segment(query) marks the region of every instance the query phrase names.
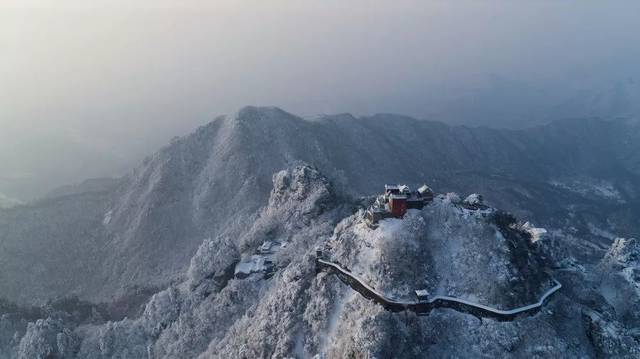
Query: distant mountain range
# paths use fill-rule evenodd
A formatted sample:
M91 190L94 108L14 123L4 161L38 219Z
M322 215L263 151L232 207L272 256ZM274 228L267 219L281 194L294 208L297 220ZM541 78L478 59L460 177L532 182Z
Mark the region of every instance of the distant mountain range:
M636 219L640 213L640 124L630 121L607 121L595 119L567 120L525 130L503 130L457 127L390 114L358 119L348 114L329 116L309 121L276 108L246 107L234 115L221 117L188 136L178 139L148 158L132 173L119 181L106 181L84 192L77 190L63 196L47 198L0 214L0 241L3 245L1 267L5 277L0 287L8 298L36 300L72 292L93 299L105 299L129 286L161 286L180 276L203 238L233 232L244 225L237 220L255 212L267 202L273 173L301 161L318 166L343 192L356 196L373 194L386 182L427 183L439 192L482 193L490 203L546 226L557 228L574 227L586 236L593 236L593 228L618 236L633 236L640 232ZM64 280L53 268L59 267L82 276ZM42 281L48 284L25 288L21 283ZM39 261L42 272L32 271L30 261Z
M579 81L569 81L572 85L561 83L555 86L546 82L542 84L531 83L498 76L490 76L465 87L455 87L439 86L435 92L413 96L411 102L425 101L420 107L407 107L416 118L433 120L455 125L465 125L471 127L485 126L492 128L523 129L546 124L555 120L592 118L640 120L640 81L633 77L603 80L597 80L586 77ZM0 133L0 162L4 166L0 173L0 192L17 199L27 201L39 198L55 187L74 182L79 178L90 178L102 176L120 176L135 167L136 163L174 136L187 133L198 124L203 123L208 118L180 119L173 128L163 127L149 131L140 129L140 122L136 128L121 129L109 135L92 132L90 127L85 129L41 128L30 130L15 128Z
M573 84L573 88L568 88L566 82L554 86L547 83L540 85L494 76L473 88L443 89L444 94L430 96L431 104L430 118L453 124L519 129L545 124L558 119L575 118L592 118L613 119L617 118L640 119L640 82L632 77L615 81L594 83L584 78L584 84L579 81Z
M428 184L437 192L480 193L491 206L505 209L550 231L549 247L534 255L549 266L583 265L596 267L617 237L632 238L640 233L640 123L630 120L573 119L521 130L460 127L389 114L358 118L344 114L306 120L274 107L245 107L234 115L222 116L185 137L179 138L149 157L124 179L94 180L52 192L47 198L0 211L0 292L5 299L26 306L42 306L52 299L73 296L93 304L137 302L142 294L158 292L170 286L180 293L196 281L209 281L214 291L225 285L225 270L265 238L305 231L288 260L295 261L330 236L336 223L349 216L387 183ZM469 252L463 266L455 249L446 246L444 227L454 232L457 224L485 239L496 238L490 223L478 228L449 206L454 201L442 199L444 208L434 207L416 222L438 238L439 251L453 262L431 257L436 268L459 267L474 272ZM367 262L368 249L357 247L358 257L349 255L350 240L363 235L359 226L351 222L335 230L346 233L344 241L335 245L345 263ZM223 356L241 349L241 339L225 336L224 341L208 348L210 353ZM194 305L214 305L191 293L184 297L168 290L154 301L185 300ZM312 273L305 261L298 275L294 267L288 267L285 281ZM381 253L395 257L402 249L388 242ZM145 322L135 322L135 326L163 325L161 317ZM505 268L520 260L499 253ZM273 176L304 163L312 168ZM150 301L145 315L162 315L148 308L167 308ZM523 268L504 270L521 280ZM383 272L370 273L373 280L394 276ZM165 355L188 355L175 346ZM293 350L278 346L274 353L291 354ZM459 291L471 295L472 280ZM236 330L247 330L248 323L240 321ZM411 231L406 240L413 243L417 234ZM287 285L278 279L278 290L284 291ZM212 260L214 269L199 268ZM260 288L246 288L246 296ZM434 254L419 252L422 259ZM315 350L328 344L314 343ZM458 240L466 243L461 231ZM488 294L487 300L501 297ZM457 287L451 278L451 291ZM494 293L490 286L483 293Z

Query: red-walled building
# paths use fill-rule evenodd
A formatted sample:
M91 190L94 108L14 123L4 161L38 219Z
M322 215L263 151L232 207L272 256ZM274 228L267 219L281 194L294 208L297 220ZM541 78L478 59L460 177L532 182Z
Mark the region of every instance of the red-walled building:
M434 196L432 190L425 184L416 191L412 192L407 185L386 184L384 194L377 197L372 205L366 212L365 217L372 228L376 228L379 221L389 217L402 218L406 213L408 209L413 209L422 210L427 203L432 201Z
M394 217L399 218L403 217L407 210L407 196L403 195L396 195L394 194L389 196L389 209L391 213Z

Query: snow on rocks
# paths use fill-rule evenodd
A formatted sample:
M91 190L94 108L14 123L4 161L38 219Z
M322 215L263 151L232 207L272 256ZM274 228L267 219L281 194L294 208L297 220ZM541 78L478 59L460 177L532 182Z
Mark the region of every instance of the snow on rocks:
M210 239L205 239L191 260L187 275L190 285L194 287L202 283L207 278L221 277L225 275L225 271L239 259L237 247L228 238L224 236L216 240Z
M444 195L444 201L448 202L449 203L457 204L461 203L461 199L459 195L457 193L453 192L449 192Z
M336 261L344 265L376 288L391 297L399 299L413 298L415 289L426 289L435 294L455 296L503 307L525 304L530 302L546 289L545 276L540 265L531 255L528 245L530 235L505 221L503 229L490 209L481 213L466 210L459 206L459 196L451 193L438 197L422 210L409 210L403 219L382 219L375 230L364 225L361 217L345 219L336 229L335 235L329 243Z
M602 295L606 298L607 302L615 307L617 313L624 319L631 321L640 321L640 242L636 239L630 239L618 238L613 243L600 264L599 269L601 275L600 288Z
M527 221L520 227L524 230L528 232L531 236L531 240L532 242L536 242L546 237L547 233L548 233L546 229L544 228L535 227L533 224Z
M411 313L391 313L323 272L317 272L314 260L315 248L322 247L336 261L359 275L378 290L393 298L413 300L415 289L425 289L434 294L447 294L503 308L530 302L545 290L541 263L531 241L533 226L519 226L512 216L493 209L471 210L465 206L478 205L476 200L461 201L457 194L439 195L421 210L409 209L403 219L384 219L376 229L366 225L362 209L353 214L351 204L337 197L329 182L311 166L299 166L275 174L269 203L254 217L242 217L245 225L235 238L224 233L203 241L192 257L184 279L153 295L138 317L66 328L54 319L33 322L20 342L22 352L32 356L66 353L73 347L77 357L87 358L126 357L157 358L194 357L392 357L407 358L423 356L427 352L434 356L589 357L584 333L567 334L558 325L554 313L560 312L561 321L574 320L572 325L581 329L580 306L563 296L555 297L553 301L566 301L562 307L554 304L538 315L513 322L480 321L473 316L446 309L435 310L427 317L418 317ZM278 269L271 278L252 276L244 280L233 278L233 266L240 259L265 249L265 243L288 243L270 252ZM616 353L626 353L630 342L622 321L599 321L593 316L594 333L627 335ZM622 266L621 273L629 273L634 259L628 241L611 249L611 263Z
M483 197L480 195L475 193L470 195L464 199L463 203L469 206L473 206L476 207L482 205L484 202Z
M327 329L331 314L326 312L312 314L304 308L327 305L333 293L322 291L328 284L316 277L312 254L317 243L330 235L338 219L346 216L341 206L334 208L336 202L329 184L315 169L307 166L300 166L275 174L274 187L269 203L235 241L222 235L203 242L191 260L186 280L154 295L147 305L141 317L86 328L81 353L84 357L199 357L242 357L287 357L294 352L314 354L322 343L316 340L300 340L300 332L306 331L304 338L319 338L323 335L317 331ZM285 240L288 245L273 252L274 259L281 268L271 279L243 280L225 277L243 252L252 253L267 241L276 239Z
M106 226L110 224L112 217L113 212L114 211L110 210L104 215L103 220L103 222L102 222L104 226Z
M39 319L33 323L29 323L25 334L20 341L17 356L19 358L52 358L59 357L61 358L70 357L75 353L78 343L78 339L72 331L64 327L62 320L58 319L46 318L48 319Z
M579 177L575 178L557 179L549 181L552 186L576 193L586 197L596 197L602 199L614 201L621 203L625 202L619 190L615 186L614 184L608 181L587 177Z

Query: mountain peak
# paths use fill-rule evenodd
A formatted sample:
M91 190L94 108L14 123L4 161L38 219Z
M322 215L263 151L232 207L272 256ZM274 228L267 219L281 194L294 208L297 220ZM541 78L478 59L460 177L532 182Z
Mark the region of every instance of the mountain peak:
M255 120L267 118L290 117L297 117L292 114L285 111L278 107L274 106L255 106L249 105L243 107L230 117L233 119L241 121L244 120Z

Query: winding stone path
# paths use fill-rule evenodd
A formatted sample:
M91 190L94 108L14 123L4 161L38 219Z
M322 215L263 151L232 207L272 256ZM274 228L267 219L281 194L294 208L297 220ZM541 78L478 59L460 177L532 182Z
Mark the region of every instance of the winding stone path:
M514 320L518 315L525 314L534 314L542 307L546 299L561 288L562 286L557 280L553 279L554 286L548 290L541 296L537 302L524 306L507 310L495 308L463 299L447 296L435 296L423 301L400 301L389 298L364 282L361 278L337 264L317 257L316 261L319 269L324 268L331 270L343 281L366 298L372 300L381 305L386 309L395 312L410 310L422 315L427 315L433 308L450 308L462 312L471 314L480 317L490 317L501 321Z

